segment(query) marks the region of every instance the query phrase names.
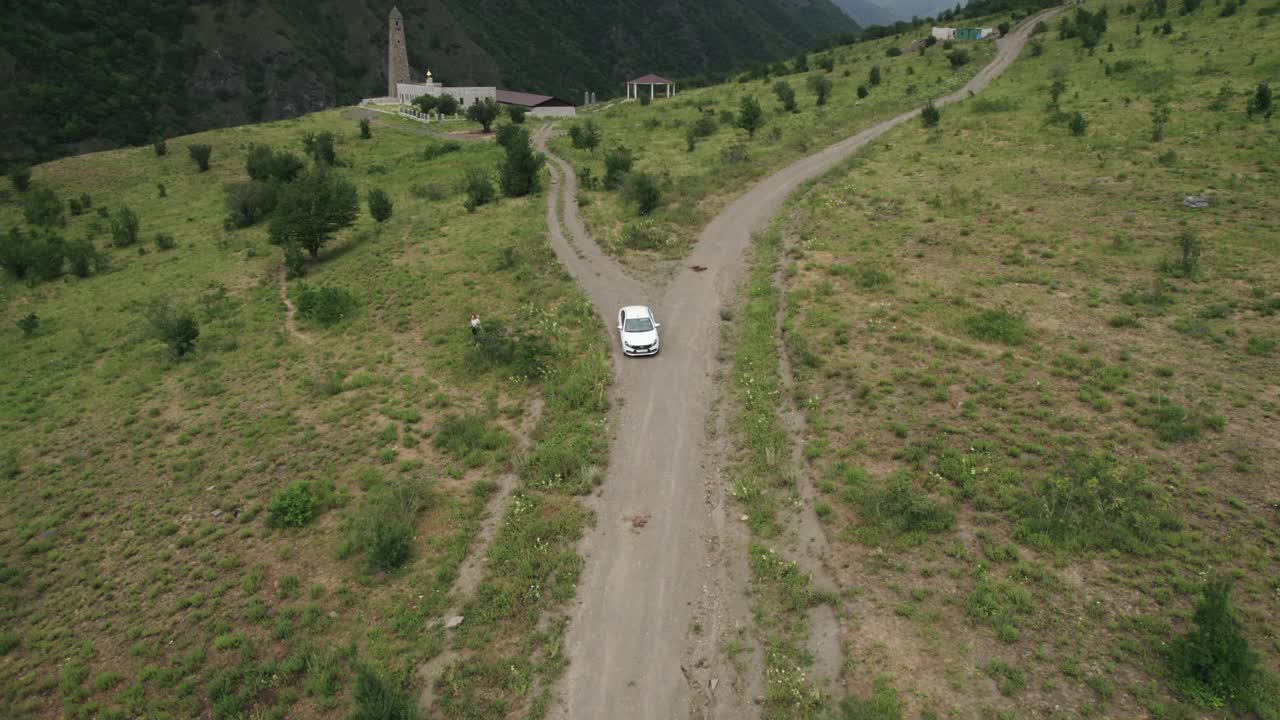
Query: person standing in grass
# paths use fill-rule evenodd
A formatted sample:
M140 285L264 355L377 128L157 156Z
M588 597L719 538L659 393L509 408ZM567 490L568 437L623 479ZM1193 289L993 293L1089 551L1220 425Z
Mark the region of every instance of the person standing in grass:
M470 328L474 339L478 337L481 327L480 319L478 314L472 313L470 320Z

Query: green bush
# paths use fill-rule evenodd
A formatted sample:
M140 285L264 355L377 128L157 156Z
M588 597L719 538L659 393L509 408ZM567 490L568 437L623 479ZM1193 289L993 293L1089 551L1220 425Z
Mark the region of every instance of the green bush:
M754 134L765 125L764 113L757 99L753 96L744 96L741 100L735 123L737 127L746 131L749 139L754 138Z
M446 155L460 151L462 147L460 143L456 141L443 141L431 143L426 145L421 152L422 159L425 161L430 161Z
M195 161L200 172L204 172L208 170L210 166L210 159L212 148L209 144L191 144L188 148L190 158Z
M782 104L782 111L792 113L797 111L796 97L794 88L787 81L779 80L773 87L773 91Z
M165 156L167 153L167 141L163 138L159 138L154 141L152 145L154 153L157 157Z
M489 424L484 417L477 415L451 415L444 419L438 427L433 437L433 446L441 451L473 468L501 460L509 441L507 433L497 426Z
M363 118L359 120L359 130L361 139L371 139L372 135L370 121L368 118Z
M117 247L129 247L137 244L140 238L140 220L136 212L126 205L121 205L111 217L110 222L110 227L113 243Z
M964 318L962 325L967 334L981 340L1009 345L1021 345L1029 334L1029 330L1022 316L1002 308L988 310Z
M813 75L808 78L806 82L807 87L815 96L815 104L818 106L824 106L827 102L830 96L833 86L830 79L821 75Z
M272 527L298 528L309 524L315 516L316 512L317 499L311 488L310 484L304 481L297 481L274 495L268 508L267 524Z
M1068 124L1071 134L1078 137L1085 135L1087 129L1088 123L1081 113L1077 111L1072 114Z
M532 380L541 377L547 360L553 356L553 349L549 342L533 329L508 328L499 321L486 321L484 330L477 336L465 355L465 364L472 372L481 373L494 369L502 369L504 375Z
M524 124L525 122L528 111L526 108L515 106L507 106L507 112L508 116L512 123L517 124Z
M882 80L881 70L878 65L873 65L870 69L868 75L868 84L873 87L881 84Z
M859 85L856 91L856 94L859 99L865 99L869 94L869 92L865 85Z
M657 182L652 176L644 172L633 172L628 175L622 188L621 195L623 202L634 208L638 215L649 215L660 205L662 194Z
M186 358L194 349L199 333L199 326L192 312L184 310L175 310L165 299L157 299L144 308L143 315L150 325L156 337L167 345L175 359Z
M316 166L325 167L330 167L336 164L335 140L333 134L329 132L318 133L305 133L302 140L306 154L312 159Z
M419 513L434 505L437 501L434 491L426 480L404 476L387 483L375 485L366 495L357 511L347 522L348 537L339 554L344 556L352 552L362 552L367 570L381 572L393 570L405 564L411 557L415 523Z
M499 181L503 194L509 197L521 197L538 192L540 185L540 175L546 158L540 153L535 153L530 142L528 132L525 128L517 126L508 126L516 129L508 133L505 145L506 155L500 166Z
M418 720L419 714L415 700L410 696L390 686L371 668L362 663L356 665L355 708L349 720Z
M65 225L65 210L62 202L53 190L46 188L39 188L26 194L22 201L23 215L28 223L35 226L52 227Z
M268 228L270 243L282 247L297 245L308 251L312 258L317 258L319 251L337 232L352 225L359 213L359 199L353 184L327 168L322 166L307 173L285 186Z
M941 115L940 111L935 105L931 98L922 110L921 115L922 121L925 127L935 127L939 124Z
M283 150L277 151L269 146L256 144L251 146L246 158L246 170L251 180L266 182L275 181L288 183L297 178L305 168L305 162L295 154Z
M1260 115L1268 121L1274 112L1274 103L1272 93L1268 83L1264 81L1259 83L1255 90L1254 94L1248 100L1246 109L1248 117L1252 119L1254 115Z
M1183 407L1164 397L1152 397L1149 402L1141 408L1135 422L1140 426L1153 430L1161 440L1168 442L1181 442L1196 439L1204 428L1219 431L1225 426L1225 420L1221 416L1207 415L1199 411Z
M582 123L570 127L568 133L573 147L577 149L584 149L593 152L600 143L602 136L599 126L592 120L588 119Z
M237 228L249 227L265 219L275 208L279 200L280 185L274 182L259 180L251 180L247 182L228 183L224 188L224 202L228 212L227 225Z
M464 206L468 212L473 212L479 207L493 202L496 198L497 194L488 172L480 168L474 167L468 167L465 173L462 190L465 196Z
M305 319L318 325L328 327L343 321L357 309L358 303L352 294L344 289L332 287L312 287L300 282L295 291L295 301L299 315Z
M167 233L158 233L154 238L154 243L158 251L167 251L176 248L177 244L173 236Z
M631 150L625 146L618 146L609 150L605 156L605 166L606 172L603 182L605 189L614 190L621 186L627 174L631 172L634 160Z
M8 171L8 176L13 186L18 192L23 193L27 191L30 187L32 172L31 167L24 165L15 165Z
M64 240L59 236L45 231L36 231L24 232L18 228L13 228L5 235L0 236L0 265L16 279L32 282L53 278L61 274L64 257L66 253Z
M37 332L40 322L38 316L34 313L29 313L15 322L17 326L23 334L24 337L30 338Z
M501 107L493 98L486 98L472 104L466 111L467 120L478 123L482 126L482 131L487 134L491 132L493 122L501 115Z
M1230 704L1242 710L1254 710L1252 687L1258 682L1260 671L1257 655L1251 651L1231 601L1231 582L1225 579L1217 579L1207 583L1197 604L1193 620L1195 627L1174 642L1170 654L1170 668L1176 680L1175 686L1181 695L1198 706L1208 709Z
M371 216L379 223L383 223L391 217L393 213L393 203L389 196L381 189L371 189L367 195L367 202Z
M971 61L971 55L965 50L956 50L947 54L947 58L953 69L957 69L967 64Z

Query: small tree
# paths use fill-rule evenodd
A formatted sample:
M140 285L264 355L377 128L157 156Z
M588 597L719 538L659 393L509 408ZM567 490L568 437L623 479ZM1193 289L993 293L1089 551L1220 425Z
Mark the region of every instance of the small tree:
M389 196L381 189L371 189L367 195L367 202L370 214L379 224L383 223L391 217L393 212L393 203Z
M528 112L527 108L512 105L506 108L509 117L512 123L517 124L524 124Z
M101 271L106 265L106 256L98 252L92 240L86 237L70 241L66 244L65 253L69 268L72 274L82 278L90 276L94 271Z
M418 108L421 113L429 114L437 108L437 97L429 95L421 95L413 99L412 104Z
M1179 259L1177 265L1177 270L1182 277L1190 278L1196 274L1203 247L1202 242L1195 233L1188 229L1183 231L1178 238Z
M589 150L592 154L601 141L601 130L593 120L588 119L583 123L570 127L569 134L573 148Z
M830 54L826 54L819 57L817 61L818 67L828 73L833 72L835 65L834 59Z
M856 92L858 99L865 99L869 94L869 92L865 85L859 85Z
M496 101L490 98L486 98L472 104L467 110L466 116L468 120L478 123L482 126L483 132L487 134L491 132L493 122L498 118L501 113L501 108Z
M314 169L287 186L273 215L269 228L270 243L283 247L296 245L306 250L313 259L318 257L319 250L339 231L353 224L359 212L358 198L354 185L322 167Z
M1247 115L1251 120L1254 115L1261 115L1265 120L1269 120L1274 111L1274 107L1272 93L1268 83L1264 81L1259 83L1255 90L1254 94L1249 98L1247 105Z
M16 323L18 327L22 332L24 337L29 338L35 334L39 327L39 317L34 313L28 313L27 315L19 319Z
M296 155L287 151L275 151L271 147L263 145L251 145L246 158L246 171L252 180L256 181L285 183L290 182L298 176L305 168L305 162Z
M1240 623L1231 604L1231 585L1228 580L1219 579L1210 582L1203 590L1194 615L1195 628L1174 642L1170 657L1172 669L1182 694L1198 704L1209 707L1240 699L1245 695L1258 674L1257 657L1249 648Z
M113 244L117 247L129 247L138 243L140 235L140 220L136 212L126 205L122 205L112 215L110 221L110 228Z
M193 144L188 147L190 158L195 161L198 167L200 172L208 171L209 167L211 152L211 145L205 144Z
M930 128L935 127L939 124L941 115L940 111L935 105L932 99L929 99L926 106L921 112L921 116L924 126Z
M530 142L527 130L522 127L510 126L516 128L506 145L506 156L500 167L500 176L499 180L503 193L509 197L522 197L538 191L541 171L546 159L541 153L535 153Z
M1152 132L1151 136L1152 142L1159 142L1165 137L1165 127L1171 116L1171 111L1169 105L1169 100L1166 96L1156 99L1151 115L1152 123Z
M946 55L953 69L957 69L969 63L972 58L966 50L956 50Z
M459 106L457 98L449 94L443 94L436 98L435 109L442 115L456 115Z
M468 212L473 212L480 206L493 202L496 198L496 192L488 173L480 168L470 166L465 173L463 185L463 191L465 195L464 206Z
M320 134L308 133L303 136L303 142L306 153L312 158L316 166L327 167L336 165L336 153L334 145L334 138L333 133L325 132Z
M21 193L26 192L30 187L32 172L31 167L24 165L14 165L8 172L9 178L14 188Z
M808 58L806 53L801 53L795 58L793 66L795 73L803 73L809 71L809 67Z
M830 79L821 75L816 75L808 77L807 86L809 90L815 94L815 104L818 106L824 106L829 98L833 85Z
M23 214L28 223L38 226L49 227L65 225L65 207L54 191L45 187L41 187L27 194L22 200Z
M785 81L779 80L773 87L774 93L782 104L782 108L784 112L796 112L797 108L795 92L791 85Z
M738 114L736 118L736 126L748 133L749 138L754 138L754 133L764 126L765 122L763 110L754 96L744 96L741 100Z
M606 190L616 190L620 185L630 171L635 159L631 154L631 149L624 145L610 149L604 156L604 186Z
M871 86L877 86L881 84L882 78L880 67L878 65L874 65L870 68L868 81Z
M185 358L193 351L199 334L199 326L193 314L189 311L176 311L166 300L158 299L150 304L144 311L144 316L150 324L155 335L168 346L175 359Z
M1088 122L1079 111L1074 112L1069 122L1069 128L1073 136L1082 136L1086 133Z
M359 123L360 139L371 139L372 137L370 121L368 118L360 118Z
M1060 98L1067 88L1067 85L1065 81L1061 79L1057 79L1050 85L1051 107L1058 108Z
M154 153L157 157L159 157L167 155L167 142L165 138L161 137L155 140L152 145Z
M639 215L648 215L657 208L661 200L661 191L656 180L648 174L643 172L633 172L628 175L622 190L622 198L625 203L633 207Z

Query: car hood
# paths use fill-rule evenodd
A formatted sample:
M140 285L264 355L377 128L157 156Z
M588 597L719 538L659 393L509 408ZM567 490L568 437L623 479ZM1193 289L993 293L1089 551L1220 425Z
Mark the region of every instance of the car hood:
M656 331L649 331L647 332L627 332L623 333L623 340L628 344L632 346L639 346L648 345L657 342L658 337Z

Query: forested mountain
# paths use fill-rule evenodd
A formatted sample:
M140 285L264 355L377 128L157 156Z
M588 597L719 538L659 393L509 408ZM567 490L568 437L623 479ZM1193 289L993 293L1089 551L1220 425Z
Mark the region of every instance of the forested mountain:
M387 16L393 0L46 0L0 3L0 127L0 166L86 150L146 142L154 136L296 115L385 93ZM827 0L398 0L406 21L410 61L416 74L430 68L437 78L452 84L491 84L556 94L578 101L586 88L604 96L620 94L626 76L648 72L688 75L727 69L749 62L792 55L826 35L854 30L857 25Z

